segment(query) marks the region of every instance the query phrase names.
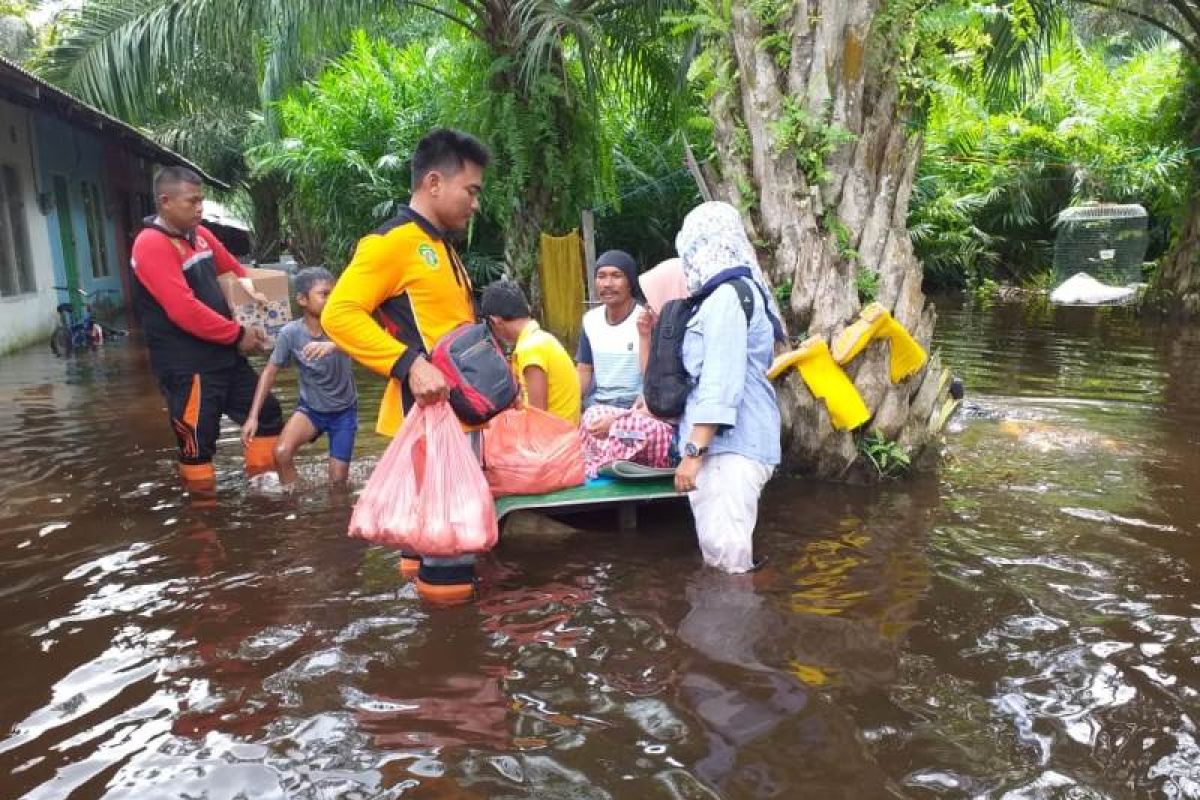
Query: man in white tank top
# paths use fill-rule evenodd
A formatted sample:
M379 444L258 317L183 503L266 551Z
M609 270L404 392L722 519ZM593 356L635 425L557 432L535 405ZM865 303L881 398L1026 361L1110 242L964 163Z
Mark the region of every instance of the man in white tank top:
M597 258L595 278L597 294L603 304L585 313L576 359L577 369L586 405L599 404L630 408L642 392L642 370L641 355L649 349L649 325L638 325L644 311L636 295L638 285L636 263L628 253L611 249Z
M652 417L641 402L642 377L649 351L654 314L640 303L636 262L624 251L610 250L597 257L595 279L597 294L603 305L586 312L575 362L586 407L583 417L585 469L589 477L594 477L601 468L617 460L630 460L649 466L667 466L670 462L670 447L673 436L672 425Z

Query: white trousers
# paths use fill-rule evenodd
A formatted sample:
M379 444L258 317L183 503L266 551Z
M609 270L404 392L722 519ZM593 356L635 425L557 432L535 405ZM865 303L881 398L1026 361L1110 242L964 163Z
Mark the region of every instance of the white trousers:
M704 457L695 483L697 488L688 495L696 526L700 549L707 564L730 573L748 572L753 566L753 536L762 489L775 469L738 453L722 453Z

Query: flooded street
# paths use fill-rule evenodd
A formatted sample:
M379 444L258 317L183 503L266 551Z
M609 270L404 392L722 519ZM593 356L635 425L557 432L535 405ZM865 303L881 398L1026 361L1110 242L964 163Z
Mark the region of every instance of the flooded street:
M483 563L483 599L470 607L431 611L397 573L394 554L345 537L352 500L317 488L295 497L243 479L235 430L227 427L218 454L219 500L206 506L185 496L175 480L173 438L138 342L127 342L65 362L38 348L0 360L0 648L5 653L0 711L0 797L61 798L933 798L1200 798L1200 509L1200 329L1183 332L1111 310L945 307L937 336L944 359L966 382L968 404L951 424L945 463L937 474L872 489L777 479L766 494L757 542L769 568L749 579L702 570L685 504L666 504L643 514L641 531L621 534L603 513L580 520L581 533L524 519ZM383 444L364 429L353 477L360 485ZM324 471L324 444L307 449L301 470L315 478ZM359 380L371 420L381 386ZM294 384L283 385L284 408L294 406Z

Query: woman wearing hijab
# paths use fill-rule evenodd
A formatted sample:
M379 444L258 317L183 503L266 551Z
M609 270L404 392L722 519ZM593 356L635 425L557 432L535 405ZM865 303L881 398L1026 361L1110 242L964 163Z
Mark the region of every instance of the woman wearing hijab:
M710 292L690 319L683 342L683 364L693 382L679 430L681 462L676 472L676 490L688 494L705 563L734 574L755 568L752 539L762 489L780 461L780 415L774 390L765 375L773 357L774 342L784 338L782 323L736 209L725 202L705 202L688 213L676 241L691 297ZM740 281L753 288L753 310L748 316L733 282Z

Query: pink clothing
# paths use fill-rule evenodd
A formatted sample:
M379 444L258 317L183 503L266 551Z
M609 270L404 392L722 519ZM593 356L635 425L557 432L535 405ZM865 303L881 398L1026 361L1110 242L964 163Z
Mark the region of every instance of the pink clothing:
M682 263L679 258L673 258L662 262L639 276L639 284L650 308L659 313L670 300L686 298L689 294Z
M651 467L671 467L670 451L673 435L673 426L643 412L605 405L593 405L584 412L582 422L582 436L584 444L584 461L585 473L588 479L596 478L601 468L620 460L625 460ZM611 417L613 421L607 437L597 437L586 432L590 424Z

